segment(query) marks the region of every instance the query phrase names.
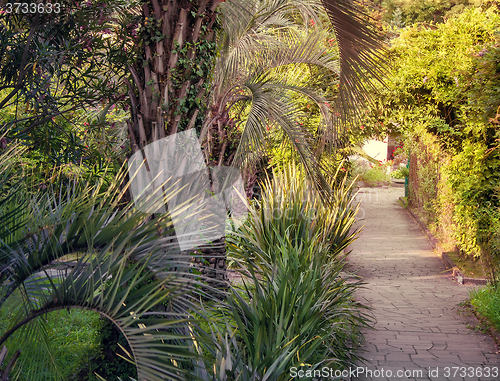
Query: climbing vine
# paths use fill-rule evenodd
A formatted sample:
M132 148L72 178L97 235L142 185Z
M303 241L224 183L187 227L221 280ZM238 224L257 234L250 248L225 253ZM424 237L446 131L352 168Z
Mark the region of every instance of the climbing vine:
M397 131L403 135L405 146L410 156L410 202L427 221L432 230L457 248L465 255L483 259L492 271L498 262L500 215L500 126L498 110L500 105L500 40L496 32L500 26L500 17L495 9L483 10L477 9L467 11L437 26L427 27L420 25L406 29L393 43L393 68L389 77L387 88L381 90L376 108L370 110L371 115L378 115L377 121L384 124L388 130ZM372 122L370 129L377 129Z

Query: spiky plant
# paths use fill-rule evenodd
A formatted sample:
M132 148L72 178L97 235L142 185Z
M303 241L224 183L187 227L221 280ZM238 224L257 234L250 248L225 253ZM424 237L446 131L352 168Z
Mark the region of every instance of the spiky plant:
M333 260L337 259L357 236L357 229L352 229L359 206L355 203L352 193L353 181L349 182L347 175L340 171L340 165L334 175L330 176L328 181L333 189L326 201L307 179L303 170L293 163L287 166L283 171L274 171L272 176L262 182L262 193L259 200L254 202L250 208L249 218L240 229L231 248L231 252L237 256L241 243L238 237L245 241L249 241L254 246L272 255L273 251L287 235L307 246L318 245L326 250ZM276 258L270 257L268 262L272 262Z
M354 300L354 291L361 285L357 283L348 283L341 276L343 265L341 261L331 259L326 249L321 246L321 238L312 239L309 246L297 239L290 232L286 236L277 238L280 245L271 250L263 251L251 244L243 246L245 261L245 271L249 271L249 276L243 278L244 291L248 296L235 292L233 298L229 299L232 315L236 321L237 332L244 342L241 350L246 368L263 378L279 380L287 380L290 376L289 371L293 367L307 366L314 370L324 366L342 370L354 365L358 358L355 352L362 342L361 328L367 326L370 317L364 312L364 307Z
M353 365L358 359L354 351L362 342L360 328L366 326L370 319L365 308L354 300L354 291L362 284L347 282L342 275L344 251L357 235L357 231L352 229L357 208L344 176L342 186L337 186L332 201L333 207L322 202L315 189L306 183L304 174L293 165L281 173L274 173L273 179L265 182L261 200L253 202L250 219L229 239L230 255L234 257L238 270L242 274L243 285L240 290L233 289L232 297L228 299L230 310L229 316L235 320L235 331L216 336L219 346L218 359L214 379L222 380L231 379L253 380L262 379L285 380L290 378L290 368L306 366L310 369L317 369L324 366L341 370Z
M113 183L104 189L101 182L94 185L74 183L55 189L49 189L32 198L24 192L22 182L11 182L12 174L16 173L19 151L14 147L0 152L0 218L0 309L10 308L13 312L6 331L0 332L0 347L15 336L21 349L37 341L44 343L48 352L50 348L43 318L52 311L77 308L96 312L113 323L124 336L130 348L129 359L137 366L138 380L185 379L202 357L191 349L193 340L201 340L204 336L191 314L193 310L200 312L197 300L204 293L197 276L192 270L192 256L179 251L178 246L158 232L172 230L171 218L149 220L148 215L135 208L133 204L122 204L121 199L127 187L120 189L125 171L120 172ZM68 254L77 254L79 258L69 271L60 271L61 266ZM34 360L23 356L22 352L16 368L20 372L25 362ZM17 199L25 199L25 203L18 203ZM33 372L37 372L37 367L31 367ZM178 212L178 217L182 219L182 212ZM166 199L173 196L167 192ZM42 361L38 366L47 366Z

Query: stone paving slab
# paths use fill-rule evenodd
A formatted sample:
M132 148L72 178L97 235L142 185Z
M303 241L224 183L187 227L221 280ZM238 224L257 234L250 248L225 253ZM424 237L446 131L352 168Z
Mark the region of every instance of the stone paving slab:
M429 380L434 381L485 380L500 380L500 358L492 339L488 336L473 331L466 326L475 319L461 314L458 304L468 298L469 287L457 284L446 271L444 265L417 224L397 201L404 193L404 188L362 188L357 196L361 204L358 226L364 226L359 238L349 248L352 252L349 258L351 269L363 278L366 286L357 293L357 298L373 309L374 330L365 330L366 345L360 353L367 361L358 365L372 372L347 379L355 380ZM387 374L387 370L391 370L392 374Z

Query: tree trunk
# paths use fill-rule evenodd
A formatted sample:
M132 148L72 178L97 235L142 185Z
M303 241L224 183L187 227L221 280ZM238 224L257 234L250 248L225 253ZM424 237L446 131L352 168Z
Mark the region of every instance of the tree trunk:
M143 26L141 30L139 45L142 49L142 57L134 65L129 67L131 80L128 81L129 93L131 101L131 120L129 131L133 153L159 139L200 125L205 115L208 78L213 65L216 52L215 46L216 10L219 0L202 0L198 1L180 0L152 0L143 4Z
M195 260L198 268L202 274L203 279L205 280L210 287L224 290L227 289L229 280L227 274L226 246L225 242L225 238L218 239L220 240L214 241L209 247L200 249L202 255Z
M207 111L208 80L216 56L215 34L218 27L215 11L220 0L151 0L142 5L143 18L139 45L142 49L142 56L135 64L129 67L130 78L127 82L131 104L131 118L128 124L132 153L142 150L145 146L165 137L194 127L199 134L206 118L211 117ZM222 239L212 243L211 248L202 250L203 261L211 267L204 271L210 285L218 287L227 283L225 245L225 241ZM210 158L210 149L205 149L206 161L209 165L215 163ZM222 160L215 164L222 165Z

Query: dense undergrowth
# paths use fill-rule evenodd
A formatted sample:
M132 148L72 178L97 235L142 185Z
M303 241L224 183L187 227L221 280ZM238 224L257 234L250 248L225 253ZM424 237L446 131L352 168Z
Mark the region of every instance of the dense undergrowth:
M36 195L29 195L22 176L12 177L23 148L14 147L0 152L0 220L0 258L4 267L0 311L4 318L0 330L2 344L6 344L11 355L18 347L22 353L13 375L17 380L93 380L103 376L110 380L135 376L134 368L154 380L157 370L154 364L163 363L161 373L170 373L174 379L186 379L195 374L202 379L253 378L287 379L289 367L328 365L342 370L357 361L356 349L363 343L360 328L368 324L369 319L365 308L355 301L354 292L361 284L346 282L341 275L346 248L358 235L352 228L357 210L346 176L331 177L332 193L321 195L296 166L289 166L282 172L275 172L261 185L262 195L251 205L249 217L242 226L228 237L230 253L243 277L244 287L230 289L224 300L216 300L206 292L198 273L189 267L191 256L183 254L165 237L159 236L158 227L168 232L171 223L161 220L148 221L134 206L122 201L123 172L105 188L102 182L92 185L84 180L39 190ZM136 364L131 369L106 357L106 353L110 349ZM57 270L60 258L72 258L73 268L65 275ZM121 342L105 328L111 321L127 339ZM16 203L23 198L29 207Z

